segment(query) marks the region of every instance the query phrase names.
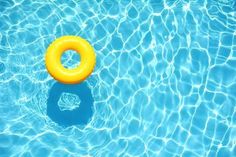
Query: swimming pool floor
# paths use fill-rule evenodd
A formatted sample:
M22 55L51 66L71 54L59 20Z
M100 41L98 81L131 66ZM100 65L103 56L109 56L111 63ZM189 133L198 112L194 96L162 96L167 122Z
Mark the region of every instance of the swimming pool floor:
M0 0L0 157L40 157L44 156L61 157L94 156L109 157L121 156L168 157L236 157L236 4L234 0L183 0L115 1L102 0L82 1L52 0L48 1L18 0ZM63 35L78 35L88 40L95 49L97 60L95 70L89 78L81 85L67 86L56 82L48 73L45 68L44 56L47 48L52 41ZM63 60L66 66L71 66L77 62L78 57L70 53Z

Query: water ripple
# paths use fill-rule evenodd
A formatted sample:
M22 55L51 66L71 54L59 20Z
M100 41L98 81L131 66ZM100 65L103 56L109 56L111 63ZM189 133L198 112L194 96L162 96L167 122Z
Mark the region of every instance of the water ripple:
M211 157L236 156L236 114L235 110L236 98L236 72L235 68L236 62L236 4L234 0L212 0L184 1L186 0L170 1L163 0L157 1L150 0L145 2L131 1L113 2L105 0L88 2L84 1L54 1L42 2L29 0L19 1L10 0L6 1L0 0L0 101L0 148L1 156L166 156L174 156L193 157L206 156ZM93 115L86 125L74 125L67 127L54 122L47 114L47 101L53 86L55 82L45 69L44 58L46 49L53 40L63 35L78 35L89 40L95 49L97 57L97 63L94 73L85 82L91 90L91 94L94 100ZM81 103L72 103L71 109L81 108ZM77 59L69 55L70 63L77 63ZM75 95L70 97L74 100L78 100ZM59 103L72 101L64 99ZM83 118L83 114L79 114L77 118Z

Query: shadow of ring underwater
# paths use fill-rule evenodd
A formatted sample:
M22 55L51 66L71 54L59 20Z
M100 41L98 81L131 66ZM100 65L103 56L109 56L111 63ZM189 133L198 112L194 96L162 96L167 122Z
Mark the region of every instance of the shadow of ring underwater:
M85 125L88 123L92 116L93 112L93 106L94 100L92 96L91 91L85 82L78 84L68 85L70 84L64 84L57 82L52 86L52 87L49 92L49 96L47 102L47 114L53 121L62 126L69 127L67 126L78 125ZM76 108L72 110L61 110L58 104L58 102L63 92L74 94L78 96L80 96L79 97L81 101L79 107Z

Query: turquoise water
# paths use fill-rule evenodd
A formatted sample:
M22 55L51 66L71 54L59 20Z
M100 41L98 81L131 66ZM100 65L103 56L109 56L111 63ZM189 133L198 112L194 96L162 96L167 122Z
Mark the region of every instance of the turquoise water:
M106 0L102 1L62 1L4 0L0 0L0 118L0 157L14 157L36 157L48 156L57 157L98 156L123 156L196 157L231 157L236 156L236 12L236 4L234 0L200 0L132 1L127 0L110 2ZM88 40L93 46L96 52L97 60L95 71L82 85L67 86L57 83L46 71L44 61L45 52L50 43L57 38L64 35L78 35ZM77 62L78 57L69 52L69 61L65 63L68 67Z

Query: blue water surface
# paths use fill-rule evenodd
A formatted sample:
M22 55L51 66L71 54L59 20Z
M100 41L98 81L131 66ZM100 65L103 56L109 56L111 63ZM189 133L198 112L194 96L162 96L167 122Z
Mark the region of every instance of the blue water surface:
M0 157L43 157L47 156L56 157L75 157L82 156L113 157L117 156L172 157L236 157L236 152L236 0L156 0L138 1L124 0L120 1L96 0L86 1L52 0L48 1L30 0L0 0ZM46 71L44 57L47 48L52 41L64 35L78 35L89 41L95 50L97 59L95 69L91 76L84 82L78 85L63 85L54 80ZM66 56L71 60L65 63L69 67L76 63L78 59L70 54Z

